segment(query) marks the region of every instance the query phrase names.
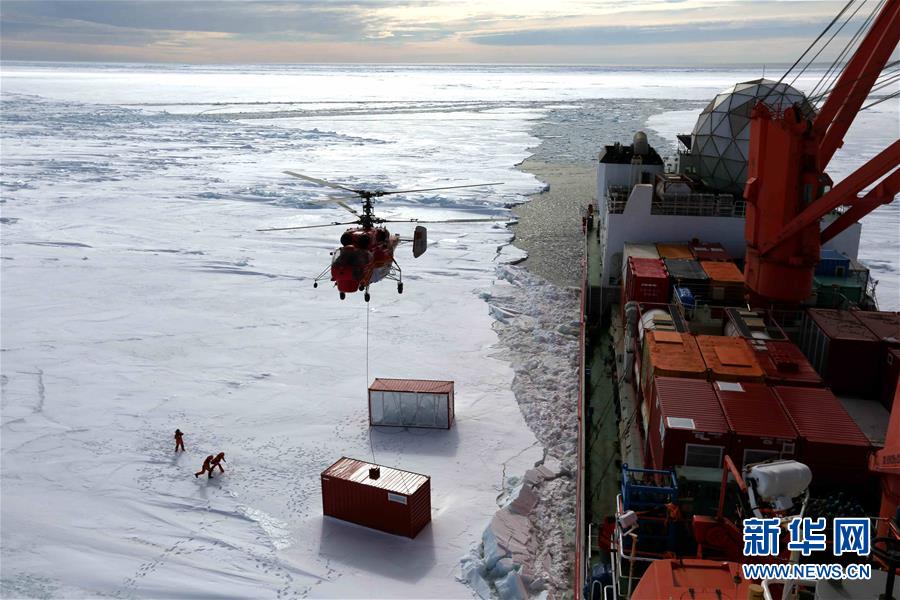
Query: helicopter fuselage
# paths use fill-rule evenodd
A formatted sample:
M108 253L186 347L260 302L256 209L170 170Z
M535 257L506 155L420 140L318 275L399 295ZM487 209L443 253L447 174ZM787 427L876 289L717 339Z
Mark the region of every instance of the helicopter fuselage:
M332 252L331 279L342 294L365 290L369 285L383 279L389 275L394 264L394 252L400 240L399 235L391 234L386 227L358 228L347 229L341 237L341 247Z

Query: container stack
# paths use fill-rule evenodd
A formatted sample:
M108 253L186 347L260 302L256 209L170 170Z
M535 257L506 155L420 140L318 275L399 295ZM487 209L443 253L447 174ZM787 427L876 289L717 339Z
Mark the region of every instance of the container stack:
M678 465L715 468L721 467L723 457L730 440L729 427L712 386L708 381L697 379L686 379L670 377L657 377L655 381L648 434L650 450L654 467L660 469Z
M713 386L732 434L729 455L738 467L767 460L784 459L794 459L798 435L792 423L771 388L764 384L727 382L717 381Z
M799 435L797 459L810 467L814 475L813 481L818 484L843 484L864 482L867 476L869 455L873 449L868 439L832 392L825 388L790 386L778 386L772 389L781 402Z
M669 278L662 261L658 259L629 257L627 264L624 290L625 302L633 301L641 303L655 303L664 304L668 302L670 295Z
M718 381L732 381L736 382L747 381L763 382L764 375L749 344L743 338L735 337L700 335L696 340L711 380Z
M836 394L869 398L875 397L881 381L880 373L883 351L879 338L856 318L853 312L827 309L809 309L801 333L800 347L815 369Z
M734 263L723 261L708 261L704 260L699 263L709 279L709 283L707 299L712 304L729 306L740 305L744 298L744 276Z

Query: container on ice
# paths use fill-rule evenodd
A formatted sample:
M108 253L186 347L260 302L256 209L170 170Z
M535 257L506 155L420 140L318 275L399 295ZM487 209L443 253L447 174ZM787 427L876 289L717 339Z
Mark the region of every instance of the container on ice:
M431 521L430 484L429 476L378 465L365 461L343 457L321 473L321 484L324 515L329 516L393 534L413 538Z
M369 388L369 425L450 429L454 419L454 381L376 378Z

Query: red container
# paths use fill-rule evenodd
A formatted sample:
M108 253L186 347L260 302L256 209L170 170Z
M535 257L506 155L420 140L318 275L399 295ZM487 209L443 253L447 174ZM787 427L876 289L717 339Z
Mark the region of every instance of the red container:
M809 309L802 329L800 346L812 365L836 394L869 398L877 396L877 391L880 386L883 349L879 339L849 311L826 309Z
M722 245L718 243L692 242L689 247L695 259L699 261L731 261L730 257Z
M714 389L722 407L723 412L732 434L729 455L738 467L771 459L794 459L798 435L794 427L777 398L766 384L747 382L714 382Z
M431 520L430 477L354 459L343 457L320 474L324 515L329 516L393 534L414 538ZM371 471L374 467L379 469L379 476L373 479Z
M854 311L850 313L887 346L893 348L900 348L900 313L892 312Z
M765 380L772 385L787 385L820 386L824 385L821 378L800 350L793 342L786 340L773 340L751 339L749 341L756 355L757 361L764 372Z
M893 404L898 385L900 382L900 349L894 348L889 348L886 354L883 369L883 383L880 398L881 402L890 413L893 408Z
M682 465L717 468L721 466L723 457L730 440L728 425L711 384L704 380L657 377L654 382L653 403L651 410L650 425L648 434L653 461L655 468L667 468Z
M764 381L764 374L747 340L739 337L699 335L696 340L711 380L720 381Z
M773 388L799 435L797 459L812 468L814 484L857 484L866 480L868 460L873 446L840 402L827 388L820 388L789 386L779 386Z
M625 292L625 302L631 301L655 303L668 303L670 293L668 276L662 262L658 259L629 257L626 273Z

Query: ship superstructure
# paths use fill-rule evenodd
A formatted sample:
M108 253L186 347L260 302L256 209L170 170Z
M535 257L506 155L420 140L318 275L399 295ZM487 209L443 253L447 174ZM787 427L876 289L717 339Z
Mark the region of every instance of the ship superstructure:
M869 583L854 584L854 594L875 594L892 584L891 572L900 566L896 452L900 437L900 418L887 428L896 401L900 368L900 313L877 311L872 277L857 256L862 229L858 218L900 192L900 142L893 144L836 186L823 171L900 37L900 3L888 3L881 9L826 101L817 110L802 93L783 83L761 79L738 84L711 100L690 136L679 136L679 155L664 159L639 131L630 144L609 144L599 153L596 198L586 217L583 319L583 373L580 412L575 594L584 598L699 598L796 597L804 586L826 598L834 582L747 581L741 573L743 520L762 515L779 517L783 534L798 516L871 518L882 545L869 561L876 571ZM781 553L768 560L792 564L801 561L795 553ZM831 553L802 560L835 561Z

